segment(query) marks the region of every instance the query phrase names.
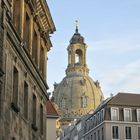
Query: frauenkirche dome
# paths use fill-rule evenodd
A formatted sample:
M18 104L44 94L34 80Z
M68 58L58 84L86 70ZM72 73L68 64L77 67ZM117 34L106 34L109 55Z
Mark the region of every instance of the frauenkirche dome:
M55 103L58 105L59 114L61 115L61 118L66 119L66 118L73 119L81 117L81 116L86 114L91 110L95 109L100 103L103 99L103 95L98 81L94 82L90 76L89 78L89 70L86 63L86 52L87 46L84 41L84 37L82 37L78 31L78 27L76 25L76 31L72 37L70 41L70 43L67 49L68 53L68 65L66 71L66 75L63 79L59 84L55 83L54 86L54 91L53 95Z

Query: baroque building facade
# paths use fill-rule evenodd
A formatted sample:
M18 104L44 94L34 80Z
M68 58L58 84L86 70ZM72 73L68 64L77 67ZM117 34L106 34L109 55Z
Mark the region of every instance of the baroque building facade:
M0 140L46 140L46 108L48 97L47 92L48 86L46 81L47 75L46 76L47 53L52 46L50 39L49 34L54 32L55 28L48 6L46 1L42 0L0 0Z
M79 118L84 115L88 113L91 110L95 109L100 103L103 99L103 95L98 81L93 81L91 77L89 75L89 70L86 61L86 54L87 46L85 42L84 43L84 39L78 31L78 25L76 25L76 30L70 41L70 43L67 49L68 53L68 65L66 71L66 75L63 79L59 84L55 83L54 86L54 90L53 94L54 102L57 104L58 108L58 112L61 116L60 120L61 124L60 124L62 128L66 126L75 119Z

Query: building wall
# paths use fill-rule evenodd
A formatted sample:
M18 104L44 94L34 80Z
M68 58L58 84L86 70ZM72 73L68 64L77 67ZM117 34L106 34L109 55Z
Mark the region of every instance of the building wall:
M1 0L0 3L0 71L3 70L4 74L0 83L0 139L3 140L46 140L46 106L48 98L47 93L48 86L46 82L46 68L47 52L51 46L51 43L48 37L48 28L52 33L54 29L49 26L55 26L52 24L51 17L49 11L48 12L47 22L50 22L47 30L46 27L43 33L43 27L47 24L41 26L40 17L37 21L38 14L37 16L34 8L42 1L42 5L44 4L42 0L38 0L37 5L34 4L33 1L15 0ZM36 30L36 40L34 39L33 34ZM45 50L41 54L41 46ZM41 60L41 56L45 56L42 62ZM27 25L29 25L29 30L26 29ZM34 56L34 52L36 55L36 62ZM29 34L28 38L24 37ZM29 24L27 24L27 20L29 20ZM36 45L33 41L37 41ZM41 70L41 63L43 67ZM28 45L26 44L29 39ZM34 50L35 46L38 47ZM46 6L46 11L48 10ZM28 14L28 17L25 15Z
M138 127L140 127L140 123L136 122L138 123L129 122L131 123L127 122L128 123L122 122L106 122L104 126L105 130L105 139L108 140L112 140L112 126L118 126L119 132L119 139L122 140L126 139L125 136L125 127L131 127L131 131L132 137L133 140L137 140L138 138Z
M43 119L44 117L44 124L46 123L45 116L46 112L45 107L46 109L46 97L43 97L43 94L41 90L37 84L35 80L32 76L28 71L28 70L24 65L23 61L19 58L18 57L16 53L13 49L11 42L7 41L6 50L6 55L5 53L6 58L5 63L6 68L5 91L5 98L6 100L4 104L4 113L3 115L5 116L4 121L6 125L5 126L5 133L7 138L15 137L17 139L27 139L31 138L33 139L34 135L33 137L34 134L36 138L39 138L41 136L40 131L40 104L42 105L44 109L43 110L44 114ZM16 67L18 71L19 75L18 92L18 107L20 108L20 112L18 113L14 111L11 107L11 105L13 98L12 96L13 88L12 86L13 78L12 72L14 67ZM27 100L28 108L28 118L25 118L24 115L24 105L23 107L24 101L24 82L25 80L28 84L28 102ZM37 131L34 131L31 127L31 126L33 122L33 114L32 110L33 104L33 94L35 94L37 101L36 109L37 109L36 120ZM45 138L45 128L46 126L45 125L43 126L44 130L43 134ZM28 72L27 76L26 73L26 72Z
M56 118L49 118L48 116L46 125L47 129L46 133L47 135L47 140L56 140Z

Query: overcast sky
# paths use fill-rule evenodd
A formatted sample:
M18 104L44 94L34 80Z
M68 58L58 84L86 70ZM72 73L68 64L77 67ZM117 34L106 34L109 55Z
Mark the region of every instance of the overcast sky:
M54 22L56 27L56 31L51 38L53 46L48 54L47 74L48 76L47 81L51 92L53 89L53 82L60 82L64 78L65 74L65 70L67 67L67 47L71 38L75 31L75 21L78 17L79 23L79 31L84 38L87 45L88 45L87 52L87 64L90 71L89 75L93 78L94 81L99 80L100 84L105 97L109 97L111 93L115 94L119 92L127 92L140 93L140 0L47 0L51 13Z

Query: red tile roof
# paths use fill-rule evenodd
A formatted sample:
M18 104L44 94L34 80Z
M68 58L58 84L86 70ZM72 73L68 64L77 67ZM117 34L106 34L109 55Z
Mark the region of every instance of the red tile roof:
M47 115L55 117L58 117L59 116L53 104L49 99L47 102Z

